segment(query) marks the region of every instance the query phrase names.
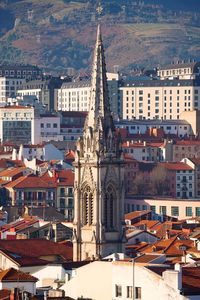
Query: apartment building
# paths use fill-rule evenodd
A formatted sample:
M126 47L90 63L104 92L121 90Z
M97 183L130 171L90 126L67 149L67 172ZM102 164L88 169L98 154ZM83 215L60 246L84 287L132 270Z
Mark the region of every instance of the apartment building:
M123 128L127 129L127 130L130 135L141 134L145 134L149 133L149 135L153 135L156 133L156 129L161 129L164 135L175 135L181 138L187 136L194 134L193 130L190 123L186 120L168 120L154 119L150 120L146 119L144 120L123 120L115 121L115 124L116 128Z
M142 80L122 81L119 86L120 94L120 100L122 104L122 119L171 119L180 119L180 115L185 111L191 111L200 109L200 79L181 79L183 80L175 79L172 80L168 79L161 80Z
M17 91L20 85L22 85L25 81L25 79L19 78L13 78L6 76L5 76L0 77L0 102L7 102L8 98L11 97L15 97Z
M172 79L176 78L181 79L194 79L198 76L200 75L200 62L194 62L196 61L190 62L181 62L180 60L180 62L168 65L161 68L157 71L157 75L159 76L161 80L168 79Z
M0 66L0 76L5 77L6 77L29 80L40 79L42 78L42 71L39 67L31 65L13 64L14 65L2 64Z
M56 110L55 103L56 96L57 94L56 90L62 86L63 80L58 77L52 77L48 78L44 78L40 80L34 80L23 83L19 88L18 86L17 95L21 97L28 95L31 95L36 97L42 104L46 106L46 107L49 111L53 111Z
M17 144L37 144L41 143L45 141L47 142L51 140L62 141L63 137L60 133L60 116L53 114L41 112L40 110L33 106L18 105L14 104L14 105L5 106L0 108L0 140L4 142L7 141L11 141Z
M128 141L123 143L122 146L123 151L128 154L133 158L139 161L158 162L171 161L172 153L172 142L170 141L166 141L162 142L149 142L147 143L146 141L142 142L140 141L136 142L132 141L130 142Z
M63 83L62 87L57 90L57 107L58 111L88 111L90 102L91 82L90 80L78 80L76 81ZM119 75L114 73L107 73L107 77L108 89L110 101L111 110L115 116L119 115L121 110L121 106L119 97L118 93Z
M147 210L151 210L158 214L161 214L173 217L173 216L180 220L187 219L193 217L200 217L200 200L198 199L180 199L168 197L158 197L139 199L134 198L130 196L128 197L127 197L125 201L125 205L132 208L132 210L143 210L144 208Z

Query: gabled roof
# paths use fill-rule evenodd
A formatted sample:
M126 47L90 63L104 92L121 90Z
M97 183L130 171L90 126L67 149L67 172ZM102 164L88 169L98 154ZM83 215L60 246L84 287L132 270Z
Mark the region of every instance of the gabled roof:
M70 169L66 169L68 170L61 170L56 172L57 177L58 181L58 183L57 181L58 186L66 185L67 186L74 186L74 172Z
M151 213L151 210L145 210L141 211L136 211L125 214L125 220L131 220L136 218L141 217L147 214Z
M159 164L169 170L179 171L180 169L180 171L183 170L194 170L193 168L185 163L181 162L172 162L168 163L161 163Z
M23 176L11 182L6 185L6 188L13 188L17 189L30 188L56 188L57 185L56 184L54 178L50 178L47 180L43 180L42 177L37 176L33 175L28 175L30 176Z
M21 173L27 169L26 167L11 167L13 168L8 168L0 172L0 177L12 177L16 175Z
M47 256L52 255L61 257L64 260L71 261L72 259L72 251L73 253L72 244L70 247L69 243L67 246L44 239L24 239L20 240L0 240L0 248L2 252L6 251L6 253L11 255L14 258L19 259L23 259L24 257L30 260L31 258L45 260L45 256Z
M190 240L180 240L178 237L178 235L175 236L169 239L164 239L156 242L144 248L141 252L146 253L153 253L151 252L158 253L163 253L167 255L168 256L183 256L185 252L185 251L198 252L196 248L195 246L194 248L194 241Z
M31 275L15 269L14 268L10 268L5 270L0 271L0 281L3 282L35 282L39 280L35 277Z

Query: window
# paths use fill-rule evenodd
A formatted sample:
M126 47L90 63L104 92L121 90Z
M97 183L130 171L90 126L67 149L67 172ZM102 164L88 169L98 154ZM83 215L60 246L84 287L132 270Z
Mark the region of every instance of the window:
M186 207L186 215L187 217L192 216L192 207Z
M196 216L200 216L200 207L196 207L195 210Z
M156 212L156 206L150 206L150 210L153 212Z
M49 123L47 123L46 126L47 128L51 128L51 124Z
M141 299L141 287L135 287L135 299Z
M57 123L54 123L53 126L53 128L57 128Z
M122 297L122 286L120 285L115 285L115 296L118 297Z
M166 214L167 210L166 212L166 206L160 206L160 214L166 215L167 213Z
M147 210L147 205L142 205L142 210Z
M139 95L143 95L143 91L141 89L139 92Z
M132 300L133 296L133 287L131 286L127 286L127 298L131 298Z
M179 207L177 206L172 206L171 209L171 215L174 216L179 216Z

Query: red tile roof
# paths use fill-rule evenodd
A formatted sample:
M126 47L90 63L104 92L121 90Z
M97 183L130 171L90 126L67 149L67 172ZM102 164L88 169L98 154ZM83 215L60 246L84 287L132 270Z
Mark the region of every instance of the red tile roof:
M2 289L1 291L0 289L0 299L3 300L9 300L7 299L11 300L10 299L11 290L6 289Z
M137 218L147 214L151 212L150 210L144 210L142 211L136 211L125 214L125 219L130 220L135 219L133 218Z
M68 261L73 259L72 258L72 254L73 250L72 245L68 244L69 245L64 245L57 243L44 239L24 239L20 240L0 240L0 248L2 251L6 251L13 255L15 254L22 257L23 259L23 256L31 258L35 258L45 260L45 256L54 255L62 257L63 259Z
M174 171L181 170L193 170L193 168L186 164L182 162L172 162L168 163L161 163L159 164L169 170L176 170Z
M140 256L136 258L135 257L135 262L140 263L146 263L151 262L158 258L160 258L160 255L145 255L145 254Z
M176 145L187 146L196 145L200 145L200 140L177 140L175 144Z
M21 173L27 169L26 167L11 167L13 168L8 168L0 172L0 177L12 177L16 175Z
M31 275L15 269L14 268L10 268L10 269L0 271L0 281L3 282L35 282L39 280L35 277Z
M38 176L32 175L28 175L30 176L23 176L7 184L6 183L6 188L21 188L19 189L28 188L56 188L57 184L56 186L55 179L53 178L48 178L47 180L41 179L43 178Z

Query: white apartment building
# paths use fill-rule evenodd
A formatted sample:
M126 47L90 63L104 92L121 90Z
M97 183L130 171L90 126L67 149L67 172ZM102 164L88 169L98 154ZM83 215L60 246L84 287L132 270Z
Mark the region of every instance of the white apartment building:
M180 114L186 111L200 110L200 80L196 79L196 80L187 79L189 80L181 80L173 79L175 80L166 79L164 80L141 80L129 81L121 82L119 89L122 106L122 119L180 119Z
M4 106L0 108L0 140L5 142L6 141L11 141L17 144L38 144L43 142L47 142L53 140L58 141L62 141L63 137L60 133L60 116L49 114L40 114L39 110L32 106L24 106L15 104L15 105Z
M156 119L150 120L147 119L143 120L120 120L115 122L116 129L117 128L126 128L130 135L131 134L144 134L153 130L154 129L162 129L165 134L169 134L176 135L180 137L188 136L192 134L194 134L190 124L187 120L166 120Z
M89 103L90 95L91 83L88 79L87 81L79 81L64 83L61 88L61 89L58 90L58 111L88 111L89 109Z
M80 80L76 81L63 83L61 88L57 90L57 107L58 111L88 111L89 109L90 98L91 86L91 80ZM107 73L108 91L109 91L110 103L111 110L115 115L119 115L121 109L118 94L119 74L115 73Z
M14 106L6 106L0 108L0 137L1 141L12 141L18 143L30 143L35 144L39 142L40 128L39 115L37 115L35 109L32 107L18 106L12 105Z
M0 102L7 102L7 100L9 97L13 97L15 96L18 89L21 84L25 83L25 79L19 78L1 77L0 78Z

